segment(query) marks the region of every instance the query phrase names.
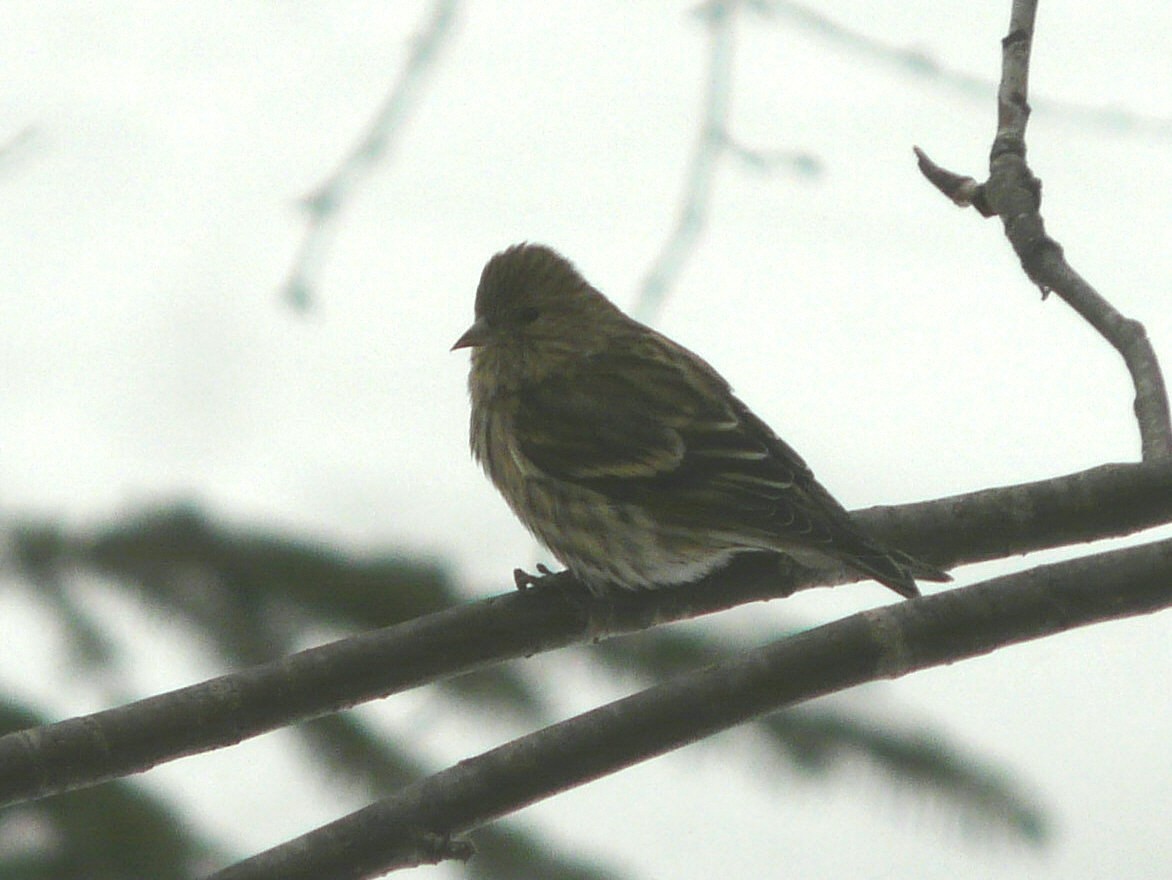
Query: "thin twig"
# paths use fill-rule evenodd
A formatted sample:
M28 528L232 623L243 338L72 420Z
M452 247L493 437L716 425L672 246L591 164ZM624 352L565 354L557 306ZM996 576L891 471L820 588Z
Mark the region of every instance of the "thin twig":
M640 320L650 323L658 313L668 292L683 269L707 220L715 173L726 138L734 47L735 13L739 0L721 0L705 4L704 15L709 34L708 72L702 123L686 177L686 190L676 223L645 278L632 312Z
M789 0L761 0L768 10L786 17L828 43L845 50L854 56L883 65L902 74L937 85L969 100L983 102L997 90L994 81L953 68L921 48L896 45L849 27L827 15L821 9ZM1172 116L1148 116L1109 106L1094 106L1044 97L1034 102L1035 108L1051 119L1058 119L1080 126L1166 138L1172 134Z
M1134 409L1139 427L1143 460L1150 461L1172 458L1172 424L1166 387L1156 355L1140 322L1124 317L1066 262L1062 247L1046 233L1040 212L1041 185L1027 164L1025 134L1030 113L1028 81L1030 56L1033 42L1036 0L1014 0L1009 33L1003 41L1002 76L998 96L998 125L990 156L990 177L984 184L941 168L916 147L919 166L927 179L957 204L975 206L984 216L1000 216L1007 236L1029 278L1040 288L1044 297L1052 291L1064 300L1120 353L1135 387Z
M685 191L676 223L645 277L632 312L639 320L650 323L657 316L665 298L696 248L696 243L708 220L716 171L723 156L736 159L753 170L769 172L785 166L807 175L819 173L819 162L811 154L799 151L758 150L740 143L731 135L729 123L735 43L736 14L743 5L761 8L760 0L708 0L697 11L707 24L709 35L708 69L701 124L685 180Z
M800 579L764 559L750 557L698 584L599 602L556 586L492 597L304 651L282 659L112 709L0 737L0 805L39 798L148 769L162 762L230 745L274 729L479 668L517 658L789 594L827 579ZM1106 466L1061 478L897 507L876 508L855 514L861 526L890 542L939 565L977 561L1136 531L1172 520L1172 463Z
M360 880L434 859L435 847L420 855L420 840L459 841L457 836L550 796L691 743L777 709L848 688L986 654L1003 647L1102 621L1149 613L1172 606L1172 539L1041 567L956 590L858 614L789 637L540 730L455 765L352 814L214 874L209 880Z
M408 113L434 67L443 43L453 30L459 0L433 0L429 16L411 42L411 47L402 72L361 137L330 175L300 201L308 216L305 233L284 288L284 296L296 309L305 310L311 306L317 274L320 270L330 234L341 210L364 176L368 175L387 154L402 131Z

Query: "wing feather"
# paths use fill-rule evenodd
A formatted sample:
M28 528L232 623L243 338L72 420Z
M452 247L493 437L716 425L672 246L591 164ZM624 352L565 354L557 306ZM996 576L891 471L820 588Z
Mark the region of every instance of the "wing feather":
M573 373L554 376L521 391L516 418L520 452L548 476L593 488L610 498L646 504L672 523L710 526L774 537L792 536L806 543L830 543L841 509L817 484L804 460L733 396L723 379L690 361L622 353L604 353L585 360Z

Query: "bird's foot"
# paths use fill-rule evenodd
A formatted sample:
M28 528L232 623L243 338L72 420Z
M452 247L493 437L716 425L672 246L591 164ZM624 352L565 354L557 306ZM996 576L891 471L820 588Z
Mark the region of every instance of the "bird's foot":
M513 574L515 586L520 591L525 591L532 587L536 587L546 582L550 578L556 577L559 573L554 572L542 563L538 563L536 567L538 574L531 574L520 568L514 569Z

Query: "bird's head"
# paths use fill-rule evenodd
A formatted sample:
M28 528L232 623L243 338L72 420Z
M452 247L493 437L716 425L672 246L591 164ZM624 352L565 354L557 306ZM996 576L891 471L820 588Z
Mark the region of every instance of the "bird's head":
M498 367L551 371L568 358L589 353L603 343L612 331L627 320L618 309L588 283L569 261L545 245L524 243L510 247L492 257L482 271L475 302L475 322L454 344L453 349L474 348L474 363L489 359Z

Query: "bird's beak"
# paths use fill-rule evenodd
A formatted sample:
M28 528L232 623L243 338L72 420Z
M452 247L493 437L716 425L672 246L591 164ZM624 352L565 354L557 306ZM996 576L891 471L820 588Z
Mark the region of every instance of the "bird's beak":
M452 347L452 351L463 348L478 347L483 345L489 340L490 328L482 317L476 320L459 338Z

